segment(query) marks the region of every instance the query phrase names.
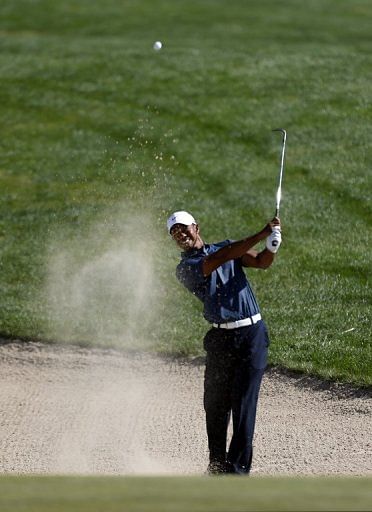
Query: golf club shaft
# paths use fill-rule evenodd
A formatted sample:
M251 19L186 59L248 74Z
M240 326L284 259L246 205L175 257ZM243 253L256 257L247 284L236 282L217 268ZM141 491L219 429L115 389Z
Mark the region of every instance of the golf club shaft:
M282 147L281 156L280 171L279 175L278 186L276 196L276 207L275 216L278 217L279 213L281 197L282 182L284 166L285 151L286 143L286 130L282 129L276 129L272 131L277 131L281 132L283 137L282 140Z

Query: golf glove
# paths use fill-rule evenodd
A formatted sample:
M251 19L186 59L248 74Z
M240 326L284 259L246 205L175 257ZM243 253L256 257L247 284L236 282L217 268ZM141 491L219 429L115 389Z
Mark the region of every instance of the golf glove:
M267 237L266 242L266 247L270 252L275 253L277 252L280 246L282 240L281 235L280 227L276 225L273 229L271 234Z

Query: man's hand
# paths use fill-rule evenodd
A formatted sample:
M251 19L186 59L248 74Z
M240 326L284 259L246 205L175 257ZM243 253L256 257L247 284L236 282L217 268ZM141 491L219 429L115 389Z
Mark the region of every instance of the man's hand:
M270 236L273 231L278 228L280 232L281 226L280 219L277 217L275 217L265 226L264 231L266 232L267 236Z
M271 253L275 254L278 250L280 246L282 240L281 235L281 230L280 221L279 219L275 217L271 223L269 223L270 228L271 226L272 231L266 240L266 247Z
M282 235L280 231L280 226L274 226L273 229L272 233L266 238L266 249L267 249L274 254L277 252L282 242Z

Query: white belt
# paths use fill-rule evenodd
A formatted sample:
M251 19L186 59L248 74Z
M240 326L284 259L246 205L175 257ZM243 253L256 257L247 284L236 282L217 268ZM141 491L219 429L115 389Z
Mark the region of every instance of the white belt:
M241 320L217 324L219 323L213 323L212 326L218 328L229 329L233 329L245 326L247 326L255 324L262 319L260 314L257 314L247 318Z

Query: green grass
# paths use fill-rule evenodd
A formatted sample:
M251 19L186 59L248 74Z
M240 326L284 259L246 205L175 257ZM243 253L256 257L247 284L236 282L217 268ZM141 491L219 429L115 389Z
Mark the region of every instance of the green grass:
M0 482L0 505L2 512L71 512L98 511L113 512L117 511L136 512L190 512L225 512L229 510L236 512L257 511L357 511L370 510L371 498L371 478L254 478L218 477L214 478L198 477L125 477L74 477L1 477Z
M273 213L281 141L269 130L283 125L289 132L281 214L285 239L274 266L268 272L248 272L271 333L271 363L364 386L372 384L370 303L371 185L372 151L370 141L371 111L372 41L370 36L371 2L364 0L233 1L140 0L50 1L3 0L0 7L1 76L0 93L2 128L0 159L0 331L3 336L77 341L103 345L140 343L159 351L193 355L202 354L201 340L206 328L198 303L175 283L174 269L178 256L164 230L165 219L173 209L188 208L200 222L203 236L208 241L242 237L260 229ZM163 40L163 50L156 53L151 49L154 40ZM142 279L141 266L149 271Z

